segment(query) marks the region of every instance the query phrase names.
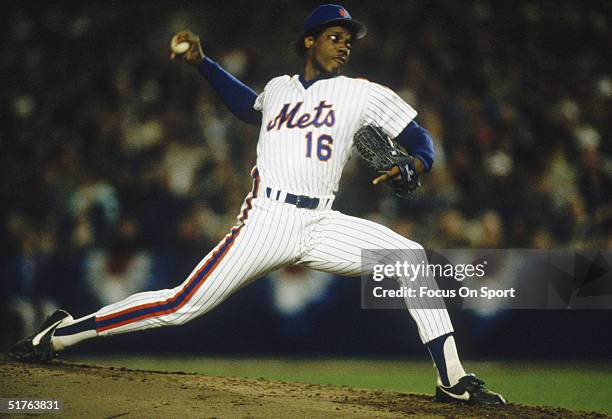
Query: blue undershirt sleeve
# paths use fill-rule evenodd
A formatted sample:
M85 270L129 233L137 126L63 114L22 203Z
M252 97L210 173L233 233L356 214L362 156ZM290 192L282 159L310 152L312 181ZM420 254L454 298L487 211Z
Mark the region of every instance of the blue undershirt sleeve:
M398 136L396 139L400 145L404 147L408 152L410 154L422 161L425 171L429 171L433 165L434 157L434 151L432 139L427 130L420 126L415 121L411 121Z
M199 72L209 83L221 98L231 112L239 119L247 123L255 125L261 125L262 114L253 108L257 95L254 90L247 86L224 69L217 63L206 56L203 61L199 64L197 68Z

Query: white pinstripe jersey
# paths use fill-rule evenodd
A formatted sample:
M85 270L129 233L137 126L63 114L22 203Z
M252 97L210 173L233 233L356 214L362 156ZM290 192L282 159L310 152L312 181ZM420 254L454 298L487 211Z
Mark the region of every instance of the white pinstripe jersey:
M263 185L295 194L323 198L333 196L337 190L343 168L350 157L354 134L361 125L370 124L380 126L391 138L395 138L418 113L390 89L364 79L357 79L341 76L317 81L305 90L297 75L292 76L284 75L271 80L256 100L254 108L262 113L262 122L257 149L257 166Z

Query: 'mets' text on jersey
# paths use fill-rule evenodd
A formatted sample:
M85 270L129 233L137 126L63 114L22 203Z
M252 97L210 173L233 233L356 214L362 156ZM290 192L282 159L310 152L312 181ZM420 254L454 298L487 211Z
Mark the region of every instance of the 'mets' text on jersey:
M334 195L337 190L343 167L350 156L353 136L359 127L365 124L373 124L381 127L391 138L395 138L416 115L416 111L389 89L363 79L354 79L342 76L319 80L305 90L297 75L291 77L286 75L271 80L256 100L254 108L262 112L262 122L257 149L257 164L262 184L296 194L322 198Z
M291 104L285 104L278 115L266 125L268 131L275 128L280 130L284 123L289 128L308 128L309 126L313 126L317 128L323 125L331 127L335 124L335 114L332 105L327 105L324 99L314 110L314 115L308 112L301 114L295 122L294 120L301 108L303 102L299 102L292 107ZM327 108L329 109L325 117L322 118L322 112Z

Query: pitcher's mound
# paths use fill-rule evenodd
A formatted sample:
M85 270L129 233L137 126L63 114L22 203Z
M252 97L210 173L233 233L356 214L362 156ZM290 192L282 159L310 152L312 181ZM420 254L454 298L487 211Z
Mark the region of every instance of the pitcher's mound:
M290 383L257 379L212 377L185 373L165 373L62 363L56 362L45 365L32 365L1 362L0 367L0 397L15 398L63 399L63 417L86 417L107 418L130 417L164 418L175 417L220 418L248 417L253 418L353 417L368 418L431 417L538 417L606 417L596 413L573 412L565 409L549 407L530 407L514 404L501 408L483 408L435 403L432 396L297 383Z

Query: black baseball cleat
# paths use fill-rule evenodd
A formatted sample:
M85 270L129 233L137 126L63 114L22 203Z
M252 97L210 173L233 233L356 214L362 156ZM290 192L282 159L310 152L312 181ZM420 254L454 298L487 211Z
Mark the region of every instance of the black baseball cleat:
M501 395L486 389L484 381L478 378L473 374L469 374L459 379L458 383L450 387L446 387L440 384L436 386L435 400L439 402L447 402L462 403L471 405L490 406L501 406L506 404L505 400Z
M52 346L51 342L51 338L57 327L66 320L73 320L72 316L64 310L56 310L53 314L48 317L38 331L32 335L19 341L9 350L7 354L9 358L23 362L46 362L53 358L57 355Z

